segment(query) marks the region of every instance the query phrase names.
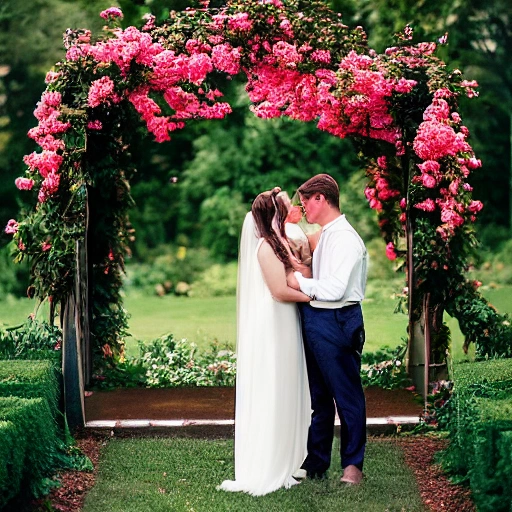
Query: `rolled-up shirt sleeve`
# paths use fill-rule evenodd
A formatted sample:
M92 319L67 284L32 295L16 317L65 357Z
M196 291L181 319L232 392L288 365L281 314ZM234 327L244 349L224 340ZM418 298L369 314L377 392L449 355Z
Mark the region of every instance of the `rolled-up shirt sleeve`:
M322 271L321 275L318 279L312 278L306 278L299 272L295 272L301 291L315 300L330 302L342 300L345 294L350 277L353 270L361 258L362 249L356 241L353 234L347 232L331 241L329 245L330 253L328 261L322 262ZM324 265L327 264L328 268Z

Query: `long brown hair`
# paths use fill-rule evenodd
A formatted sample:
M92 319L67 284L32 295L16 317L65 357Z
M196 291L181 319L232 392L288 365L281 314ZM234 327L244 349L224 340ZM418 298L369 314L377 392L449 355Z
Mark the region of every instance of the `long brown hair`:
M257 196L252 205L252 211L253 217L259 236L265 239L269 244L278 258L284 265L286 271L292 270L292 266L289 259L289 252L283 242L286 238L285 231L285 222L288 212L288 208L281 198L277 197L281 189L276 187L270 191L262 192Z

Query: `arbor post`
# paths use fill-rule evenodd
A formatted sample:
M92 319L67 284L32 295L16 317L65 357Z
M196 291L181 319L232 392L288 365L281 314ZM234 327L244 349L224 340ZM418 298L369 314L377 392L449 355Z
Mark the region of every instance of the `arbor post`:
M429 373L428 369L430 357L430 339L428 339L430 330L425 328L425 296L423 301L418 300L416 295L413 248L414 247L413 230L413 221L409 210L406 223L407 261L408 311L409 320L408 325L408 345L406 362L407 372L415 388L423 397L426 403L428 392Z
M92 352L90 344L88 290L87 242L88 220L88 199L86 194L86 206L85 235L83 240L76 240L76 267L74 288L69 295L64 305L61 320L63 334L62 357L62 368L64 387L64 405L68 426L73 429L85 426L85 419L84 386L90 383L92 372Z
M83 427L85 422L84 385L82 354L79 331L77 328L78 318L78 304L75 297L75 293L73 291L68 297L64 306L62 321L63 339L62 368L64 387L64 403L65 413L68 425L72 429Z

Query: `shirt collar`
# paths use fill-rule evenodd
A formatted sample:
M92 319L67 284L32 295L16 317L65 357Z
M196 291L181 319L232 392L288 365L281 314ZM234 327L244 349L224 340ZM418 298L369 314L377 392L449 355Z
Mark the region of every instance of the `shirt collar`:
M335 224L339 222L341 222L345 220L345 214L341 214L341 215L330 222L323 227L322 232L325 231Z

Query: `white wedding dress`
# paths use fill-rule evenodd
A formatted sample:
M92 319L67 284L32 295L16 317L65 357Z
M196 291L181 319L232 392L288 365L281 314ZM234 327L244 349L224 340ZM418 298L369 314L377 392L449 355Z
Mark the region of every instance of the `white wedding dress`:
M242 491L257 496L266 494L283 487L288 488L298 482L291 476L301 465L306 456L307 437L311 416L310 398L297 304L280 302L273 299L264 281L257 257L257 253L263 240L256 237L252 215L248 213L244 222L240 248L237 307L237 366L235 420L235 481L225 480L218 488L227 491Z

